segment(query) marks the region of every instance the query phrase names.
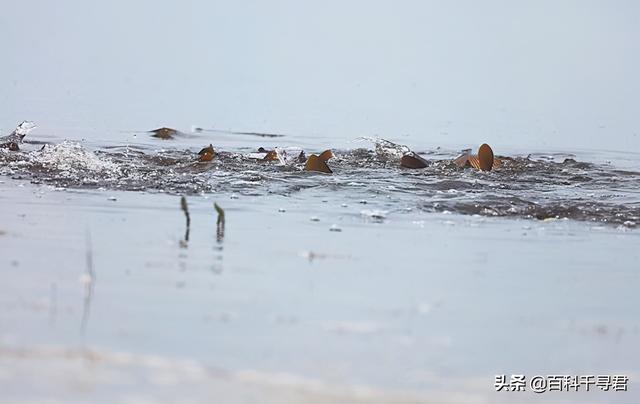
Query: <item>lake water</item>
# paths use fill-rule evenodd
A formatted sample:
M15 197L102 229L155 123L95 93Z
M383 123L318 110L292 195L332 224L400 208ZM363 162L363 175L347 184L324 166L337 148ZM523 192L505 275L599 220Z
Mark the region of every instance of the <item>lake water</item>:
M83 137L39 133L37 129L26 137L19 153L0 149L0 230L2 281L0 290L0 385L5 402L210 402L222 397L229 403L260 402L529 402L539 398L534 392L495 392L494 375L612 374L630 376L630 392L546 393L553 402L637 402L634 383L640 376L638 273L640 154L579 150L493 150L506 158L501 169L486 173L457 168L449 162L460 150L428 144L409 145L431 162L424 170L401 169L397 160L406 147L379 139L351 139L340 143L327 139L298 136L266 137L205 130L179 134L169 141L126 130ZM336 157L329 161L333 175L305 172L298 163L261 162L251 158L260 146L310 154L332 147ZM209 163L197 162L197 151L212 142L219 154ZM224 229L218 228L214 202L224 209ZM188 230L180 197L186 197L190 219Z
M0 403L492 403L639 403L640 369L639 243L640 239L640 133L637 110L640 81L639 2L598 0L514 2L499 1L280 0L231 2L219 0L172 2L112 0L108 2L22 0L3 3L0 18L0 137L9 134L22 119L38 124L16 152L0 148ZM496 392L495 375L627 375L628 392ZM491 173L459 168L450 162L462 150L487 142L504 163ZM295 157L332 149L331 175L304 171ZM427 168L415 170L400 168L399 159L409 148L430 161ZM146 131L166 125L183 131L170 141L154 138ZM282 162L257 161L259 147L278 148ZM197 162L198 151L211 143L218 155L210 162Z

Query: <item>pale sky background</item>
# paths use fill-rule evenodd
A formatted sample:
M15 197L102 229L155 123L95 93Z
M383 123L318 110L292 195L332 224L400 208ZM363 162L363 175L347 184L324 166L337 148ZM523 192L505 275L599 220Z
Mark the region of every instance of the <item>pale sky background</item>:
M640 1L491 1L171 1L3 1L0 17L0 126L5 132L24 119L36 121L44 132L102 131L143 130L165 125L187 130L193 125L244 130L292 133L346 139L375 134L390 138L408 135L408 141L464 146L484 142L521 148L600 148L640 151Z

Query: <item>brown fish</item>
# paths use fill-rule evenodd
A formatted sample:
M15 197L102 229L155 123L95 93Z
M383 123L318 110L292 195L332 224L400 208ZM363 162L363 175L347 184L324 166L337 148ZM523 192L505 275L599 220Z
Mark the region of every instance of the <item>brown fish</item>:
M214 148L213 147L211 143L208 147L206 147L199 151L199 161L204 162L210 161L214 158L215 154Z
M178 132L178 131L174 129L165 127L161 127L163 128L160 128L149 131L150 133L154 133L150 136L166 140L169 139L173 139L176 134L177 136Z
M402 167L414 169L424 168L428 166L428 161L417 154L412 152L403 156L400 161L400 164Z
M278 161L279 159L276 151L274 150L269 150L271 151L266 151L266 154L265 157L261 160L266 161Z
M319 156L318 154L318 158L323 161L326 162L330 159L334 157L335 157L333 153L330 149L323 151Z
M461 155L453 160L453 163L457 166L461 168L463 168L469 165L469 159L471 156L471 149L468 149L463 151Z
M307 158L304 170L309 171L313 171L327 173L332 173L332 170L328 166L325 161L320 158L319 156L315 155L311 155Z
M258 150L259 153L266 153L265 156L260 161L281 161L286 164L290 160L287 156L287 150L285 149L281 151L280 155L276 149L268 150L261 146ZM295 160L299 163L305 163L307 159L303 149L302 149ZM325 151L324 153L331 151Z
M479 169L483 171L491 171L493 167L494 159L494 155L492 150L490 146L485 143L480 146L478 152L479 165Z
M472 155L469 150L465 150L462 155L453 160L454 164L461 168L469 166L482 171L490 171L493 169L499 168L502 164L501 160L496 159L491 148L488 144L483 144L479 147L477 155Z

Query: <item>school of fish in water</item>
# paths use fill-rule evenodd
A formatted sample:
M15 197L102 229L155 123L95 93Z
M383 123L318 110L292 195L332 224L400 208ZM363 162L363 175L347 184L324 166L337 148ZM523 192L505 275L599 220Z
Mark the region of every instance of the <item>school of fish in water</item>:
M81 144L67 141L52 145L44 144L39 150L23 151L20 146L36 125L25 120L8 136L0 138L0 174L17 180L24 179L61 188L87 188L191 194L218 192L240 195L288 195L310 189L323 190L345 200L376 198L381 208L391 212L423 211L548 220L553 219L570 219L617 225L633 229L640 221L639 172L619 169L614 166L576 161L573 155L568 154L515 157L497 156L489 145L483 143L474 154L470 148L460 153L432 150L418 153L405 146L380 139L372 139L375 149L330 150L309 154L297 147L259 147L252 151L242 153L215 149L212 143L196 153L178 150L150 150L142 147L110 145L94 151L85 149ZM179 136L180 132L166 127L150 131L151 136L161 141ZM278 136L271 134L251 134L268 138ZM312 173L333 174L316 176Z

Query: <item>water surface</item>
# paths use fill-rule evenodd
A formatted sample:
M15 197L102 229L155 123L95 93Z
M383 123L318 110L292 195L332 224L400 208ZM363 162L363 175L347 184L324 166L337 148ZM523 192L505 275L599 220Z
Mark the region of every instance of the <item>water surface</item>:
M404 147L383 141L358 140L334 149L333 175L304 172L299 164L264 163L249 157L259 147L298 147L314 153L332 145L291 135L275 138L196 132L165 142L144 134L122 133L119 141L65 139L35 132L19 153L1 152L0 213L1 272L7 281L0 286L0 384L8 400L41 400L50 396L65 402L142 400L165 403L177 398L203 403L221 395L231 402L338 402L530 402L538 397L529 392L514 396L493 392L494 374L628 374L633 384L640 372L637 252L640 175L634 153L511 150L495 152L507 158L502 169L487 173L460 169L449 163L459 150L435 145L415 149L432 162L424 170L406 170L397 164ZM596 393L553 396L554 402L636 402L637 392ZM195 163L198 149L212 142L220 154L212 163ZM180 196L186 196L191 220L187 241ZM214 201L226 211L224 235L219 233Z

